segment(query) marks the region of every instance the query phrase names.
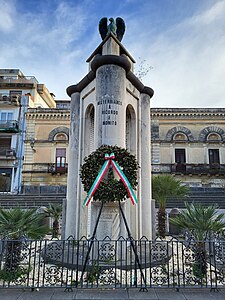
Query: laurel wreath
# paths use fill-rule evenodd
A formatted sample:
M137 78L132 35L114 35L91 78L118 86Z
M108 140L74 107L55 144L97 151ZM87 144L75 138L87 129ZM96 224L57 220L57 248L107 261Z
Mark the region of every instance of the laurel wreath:
M115 153L115 160L119 165L123 171L130 183L133 189L135 190L138 184L137 179L138 163L134 155L130 154L128 150L117 146L101 145L96 151L92 152L89 156L84 158L84 162L81 168L80 173L80 177L85 191L88 192L89 191L105 161L105 154ZM121 180L117 180L114 175L112 167L108 171L108 172L98 187L96 192L93 197L94 201L112 202L117 201L121 201L128 197L127 192Z

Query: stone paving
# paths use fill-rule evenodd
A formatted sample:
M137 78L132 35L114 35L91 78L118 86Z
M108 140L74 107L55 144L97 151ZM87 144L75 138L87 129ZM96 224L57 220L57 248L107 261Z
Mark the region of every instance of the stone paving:
M25 290L19 289L0 289L0 300L53 300L90 299L94 300L101 299L107 300L114 299L120 300L121 299L131 299L170 300L170 299L177 300L208 300L210 299L225 300L225 289L215 290L211 291L211 290L207 288L203 289L180 289L180 291L176 291L175 289L156 288L152 288L145 292L140 292L139 289L120 289L116 290L96 289L75 289L71 291L66 291L62 289L45 288L38 291Z

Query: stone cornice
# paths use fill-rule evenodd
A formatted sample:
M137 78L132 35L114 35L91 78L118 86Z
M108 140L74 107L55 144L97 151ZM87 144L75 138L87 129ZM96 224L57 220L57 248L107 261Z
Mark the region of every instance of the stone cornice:
M168 119L175 119L179 118L184 119L188 119L190 118L195 119L202 118L200 119L217 118L224 118L225 116L225 108L151 108L151 115L153 119L157 119L161 118Z
M27 119L59 119L70 120L70 111L68 110L50 109L48 108L44 108L40 109L28 109L26 116Z
M146 94L150 96L150 99L154 94L154 92L152 88L143 85L139 79L134 75L132 71L130 71L131 67L131 65L129 61L126 56L126 55L123 54L119 56L115 55L103 55L97 54L91 63L91 71L77 84L69 86L66 91L67 91L68 96L70 96L70 98L73 93L80 93L91 81L95 79L96 75L96 72L98 68L104 65L116 65L122 67L126 72L127 79L131 82L140 93L142 93Z

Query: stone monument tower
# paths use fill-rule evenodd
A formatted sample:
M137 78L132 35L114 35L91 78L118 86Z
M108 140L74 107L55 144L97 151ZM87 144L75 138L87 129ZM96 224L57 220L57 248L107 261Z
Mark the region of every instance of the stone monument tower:
M131 154L135 155L140 167L138 177L137 197L139 201L138 205L134 207L129 200L125 201L123 207L133 238L139 238L145 236L150 239L152 238L151 182L150 129L150 100L154 93L152 89L143 85L133 72L134 60L122 44L114 32L109 30L101 43L87 60L89 67L89 72L78 84L67 87L67 92L71 99L71 116L69 149L66 217L65 238L71 235L78 239L83 236L89 236L93 228L94 217L97 208L93 202L88 208L81 205L85 196L79 175L83 159L96 149L102 145L116 145L123 148L127 148ZM104 216L104 221L118 218L118 212L113 205L106 205ZM117 235L123 235L124 230L119 228ZM102 222L102 226L107 223Z

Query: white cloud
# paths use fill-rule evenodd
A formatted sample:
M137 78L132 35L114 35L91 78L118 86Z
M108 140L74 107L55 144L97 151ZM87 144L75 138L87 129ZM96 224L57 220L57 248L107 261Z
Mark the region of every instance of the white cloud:
M25 75L33 75L41 82L46 84L47 88L61 98L66 96L64 85L68 76L73 79L77 70L81 71L83 67L79 67L81 54L83 50L79 43L75 44L82 36L85 29L84 23L87 18L87 14L82 6L71 5L67 2L59 2L57 7L52 7L51 11L42 11L37 14L31 10L23 14L16 12L16 16L14 19L15 25L8 36L0 36L2 40L0 46L0 64L2 68L20 68ZM8 2L7 9L9 12L13 10L12 2ZM74 73L72 77L72 69ZM68 82L72 79L68 78Z
M6 32L6 33L10 31L13 27L14 26L13 17L14 12L12 3L10 3L4 0L0 0L0 8L1 6L0 13L0 32Z
M224 32L225 24L225 19L220 17L225 15L225 0L215 4L207 10L169 29L154 40L153 44L147 44L143 45L142 56L144 58L147 51L147 60L154 68L145 79L143 83L151 85L155 91L155 95L152 101L154 107L159 106L168 107L166 106L187 107L203 107L224 106L224 101L225 87L223 82L225 77L225 58L224 54L225 44L225 36ZM211 22L206 22L207 15Z
M224 19L225 2L223 0L221 1L215 2L215 4L207 10L191 19L191 23L198 23L203 25L207 25L212 23L218 20L219 19Z
M123 40L123 44L135 59L146 59L146 64L154 67L142 82L150 86L156 91L152 100L153 106L160 106L169 107L224 106L225 87L224 83L225 73L225 57L224 53L225 45L225 0L219 1L207 1L208 8L199 8L194 14L177 24L173 22L167 26L163 25L164 31L161 30L159 24L165 20L159 18L155 24L149 13L155 14L148 7L149 1L144 1L145 7L140 11L139 1L132 1L132 5L137 4L137 10L128 11L125 1L121 7L121 15L126 20L127 29ZM4 4L0 12L0 64L1 68L19 68L27 75L33 75L59 98L68 98L65 92L67 86L78 82L86 75L88 68L85 60L98 45L101 41L97 31L97 23L103 15L108 15L103 7L97 7L90 1L52 1L58 6L50 5L47 10L30 10L22 14L16 11L19 1L11 0L0 0L0 4ZM116 13L116 8L114 13L110 11L111 16ZM156 19L161 16L153 15Z

